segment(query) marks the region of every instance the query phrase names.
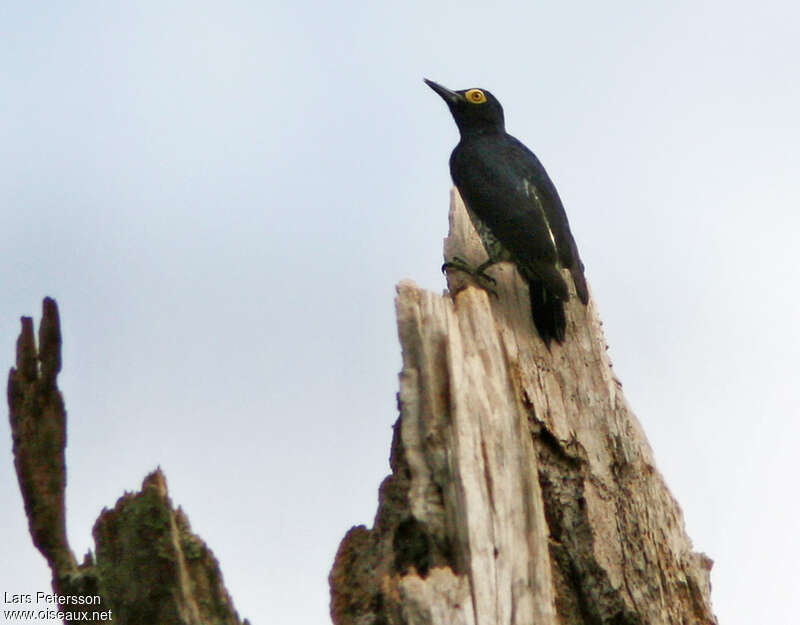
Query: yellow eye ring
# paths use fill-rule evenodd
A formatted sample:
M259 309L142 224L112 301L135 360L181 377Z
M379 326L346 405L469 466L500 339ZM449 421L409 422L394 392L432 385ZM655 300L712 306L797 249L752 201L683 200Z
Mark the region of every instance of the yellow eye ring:
M477 104L486 103L487 99L483 91L479 89L470 89L464 93L467 100L472 103Z

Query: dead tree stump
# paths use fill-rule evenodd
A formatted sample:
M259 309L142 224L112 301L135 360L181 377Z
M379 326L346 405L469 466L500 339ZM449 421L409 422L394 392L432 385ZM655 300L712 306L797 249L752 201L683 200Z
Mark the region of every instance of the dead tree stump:
M45 298L37 348L31 317L22 317L22 330L17 342L16 366L10 370L7 391L15 466L33 541L51 567L53 593L65 599L67 603L58 605L64 623L134 625L249 625L247 620L241 621L225 588L217 560L202 540L191 531L188 519L180 508L175 509L168 495L165 476L159 468L145 478L140 492L123 494L112 509L103 509L93 529L96 551L79 564L67 540L65 514L67 414L56 380L61 368L61 333L56 301ZM87 613L83 614L75 608L75 604Z
M400 411L391 451L392 474L381 485L374 528L355 527L343 538L330 576L332 621L337 625L397 625L716 624L710 603L709 558L692 550L679 507L656 469L651 449L614 376L594 303L584 307L574 296L567 306L567 341L546 348L532 325L527 288L509 264L490 269L497 280L498 299L468 285L466 275L453 270L447 279L453 296L425 292L409 282L399 284L396 306L403 361L398 399ZM453 192L445 258L456 255L476 264L486 258L457 193Z

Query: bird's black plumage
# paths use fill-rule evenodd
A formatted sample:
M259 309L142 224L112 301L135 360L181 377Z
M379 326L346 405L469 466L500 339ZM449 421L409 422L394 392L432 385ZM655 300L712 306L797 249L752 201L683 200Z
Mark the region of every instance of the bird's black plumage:
M566 322L563 303L569 300L569 290L560 270L569 268L580 302L588 304L588 291L584 276L584 269L560 198L548 175L536 156L517 139L506 133L502 106L492 94L483 89L452 91L426 78L426 83L445 100L458 126L461 137L450 158L451 176L465 203L473 223L489 255L489 260L472 272L481 274L490 264L502 261L512 261L529 286L533 321L540 335L548 347L552 339L564 342ZM462 263L447 263L466 270Z

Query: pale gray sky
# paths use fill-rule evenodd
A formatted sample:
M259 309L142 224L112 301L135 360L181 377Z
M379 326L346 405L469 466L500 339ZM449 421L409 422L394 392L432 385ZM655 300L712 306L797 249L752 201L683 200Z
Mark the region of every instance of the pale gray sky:
M98 514L159 464L165 469L172 497L217 555L237 609L255 623L317 624L328 621L327 576L339 541L351 524L372 524L379 482L386 476L400 360L393 311L394 283L406 277L438 292L450 184L446 161L458 135L445 105L421 82L424 75L453 88L488 87L505 106L508 129L537 152L562 194L604 324L615 368L685 516L694 545L714 559L713 600L721 624L795 624L800 583L796 450L800 433L798 197L800 8L793 2L506 2L308 3L182 1L113 3L56 1L45 3L1 2L0 9L0 361L11 367L21 314L40 316L41 298L53 295L60 305L64 335L62 386L69 413L68 532L79 556L91 546L91 527ZM8 425L1 421L0 484L4 560L16 566L0 568L0 591L48 590L50 573L30 541L11 459Z

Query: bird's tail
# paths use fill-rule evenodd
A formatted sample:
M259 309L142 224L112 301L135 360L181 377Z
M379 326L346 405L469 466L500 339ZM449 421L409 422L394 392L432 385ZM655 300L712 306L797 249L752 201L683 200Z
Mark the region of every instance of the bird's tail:
M549 349L551 340L555 339L559 343L564 342L566 327L566 319L563 300L557 297L545 287L541 281L531 280L529 284L531 310L534 324L541 338Z

